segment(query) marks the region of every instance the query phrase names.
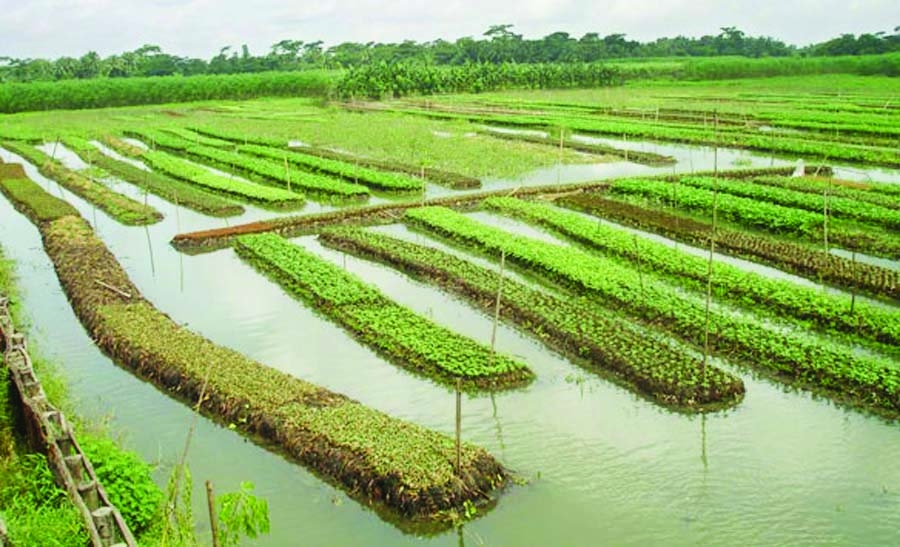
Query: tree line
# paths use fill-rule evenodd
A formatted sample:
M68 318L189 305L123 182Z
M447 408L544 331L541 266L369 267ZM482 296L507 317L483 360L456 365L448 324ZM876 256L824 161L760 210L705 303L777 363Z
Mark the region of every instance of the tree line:
M631 58L740 56L750 58L835 56L880 54L900 51L900 26L894 28L893 33L848 34L800 49L770 37L753 37L734 27L723 27L718 34L695 37L677 36L642 42L627 39L626 34L612 34L602 37L597 33L587 33L578 39L565 32L555 32L538 39L527 39L513 31L513 24L491 25L481 38L465 37L454 41L438 40L422 43L409 40L398 43L368 43L346 42L326 49L322 41L280 40L263 55L253 55L245 44L238 50L226 45L208 60L168 54L157 45L145 45L135 50L103 58L93 50L80 57L61 57L54 60L0 57L0 82L20 82L177 75L230 74L317 69L355 68L399 63L441 66L460 66L474 64L491 64L590 63L611 59Z

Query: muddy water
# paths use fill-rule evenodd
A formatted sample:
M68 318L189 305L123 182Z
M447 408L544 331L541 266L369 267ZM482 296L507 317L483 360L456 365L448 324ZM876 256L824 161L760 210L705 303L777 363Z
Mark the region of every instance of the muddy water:
M586 372L514 330L502 327L498 333L498 350L527 360L539 379L525 390L464 399L463 436L487 448L529 483L509 489L495 509L456 532L423 538L406 534L302 469L203 418L199 421L190 460L198 494L203 480L211 479L219 490L234 490L240 480L251 480L272 509L272 535L249 544L266 545L690 545L803 544L808 545L896 545L900 539L900 431L896 426L742 373L748 396L737 409L700 418L670 413ZM161 223L145 228L126 228L30 170L37 181L76 205L123 264L143 294L176 320L220 343L277 368L344 393L391 414L451 434L453 427L453 396L445 389L390 365L242 263L229 249L198 256L179 255L167 243L176 232L221 226L224 221L181 210L150 195L145 199L167 215ZM0 198L0 238L8 255L16 261L37 344L61 363L80 412L93 417L111 417L111 426L145 457L171 463L182 447L191 418L187 408L111 363L94 348L69 309L33 226ZM322 248L310 237L294 241L358 274L422 314L484 342L490 334L490 319L438 291L387 268ZM552 172L524 177L547 184L558 176ZM272 215L252 210L232 223ZM197 495L195 513L203 528L204 505ZM559 177L568 183L578 174L565 169ZM520 181L494 181L511 187ZM164 481L166 464L157 475Z

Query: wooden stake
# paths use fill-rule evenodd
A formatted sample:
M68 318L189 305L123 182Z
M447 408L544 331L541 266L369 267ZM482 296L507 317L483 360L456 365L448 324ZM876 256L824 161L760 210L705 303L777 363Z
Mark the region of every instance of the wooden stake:
M95 282L99 285L120 295L127 299L133 298L131 294L121 290L98 279L95 279Z
M855 250L851 250L852 264L852 272L853 282L851 295L851 299L850 314L852 315L854 314L856 295L856 254Z
M496 333L499 319L504 278L505 262L505 249L501 253L501 257L499 274L498 287L495 302L494 317L491 338L491 356L492 360L495 352Z
M456 383L456 403L455 424L456 472L458 476L461 471L461 378L458 377Z
M716 111L714 119L715 135L716 135L714 153L714 187L712 212L713 216L710 237L710 246L707 276L707 285L705 309L704 350L703 358L701 368L701 374L705 378L707 363L710 351L710 338L709 334L712 285L713 267L716 238L717 218L718 180L718 120Z
M830 187L831 179L829 179L829 185L825 187L824 194L824 206L823 210L824 218L823 230L824 240L824 248L826 253L830 252L829 251L828 236L828 220L829 198L829 191Z
M291 181L289 164L287 158L286 154L285 153L284 159L284 163L286 175L287 187L288 191L291 191Z
M205 483L207 495L208 509L210 521L210 525L212 534L212 543L213 547L219 547L218 527L216 511L215 510L215 498L211 481L207 480Z
M643 297L644 294L644 285L642 272L641 267L641 257L640 250L638 242L639 236L634 233L633 238L636 256L636 264L638 272L640 288Z

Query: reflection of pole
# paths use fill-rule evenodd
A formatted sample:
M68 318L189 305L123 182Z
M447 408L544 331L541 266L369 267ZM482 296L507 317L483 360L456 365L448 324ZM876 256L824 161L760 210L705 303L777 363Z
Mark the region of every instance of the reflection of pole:
M177 191L174 195L175 206L176 224L177 233L181 233L180 218L180 209Z
M706 415L704 412L701 416L701 460L703 464L704 471L708 471L707 443L706 422Z
M497 438L500 445L502 451L505 451L505 443L503 437L502 426L498 416L498 409L495 397L495 393L492 391L490 395L492 406L493 411L492 416L495 422L496 426L497 434Z
M145 232L148 246L150 261L152 275L155 277L156 272L155 271L155 263L154 256L151 239L148 226L145 226Z

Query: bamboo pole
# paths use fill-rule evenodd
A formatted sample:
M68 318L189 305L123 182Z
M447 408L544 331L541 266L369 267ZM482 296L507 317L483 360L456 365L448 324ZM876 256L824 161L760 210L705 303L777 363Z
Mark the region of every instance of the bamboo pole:
M714 185L712 215L712 223L710 235L710 243L708 265L705 310L704 343L704 351L701 369L701 373L705 379L707 363L710 351L710 338L709 334L710 326L710 314L712 287L713 268L716 238L717 220L717 205L719 185L718 172L718 119L717 111L714 115L715 138L714 159Z
M459 475L461 471L461 378L458 377L456 383L456 394L455 425L455 443L456 459L455 466L457 475Z
M219 547L220 543L219 541L217 517L215 509L215 497L212 484L210 480L205 481L207 497L207 503L212 535L212 543L213 547Z
M491 337L491 358L493 358L495 351L496 335L501 306L501 302L504 278L505 262L505 250L502 249L501 256L498 285L495 302L494 315Z
M853 315L854 313L856 298L856 251L852 249L851 253L852 265L852 273L853 283L851 289L851 297L850 314Z

